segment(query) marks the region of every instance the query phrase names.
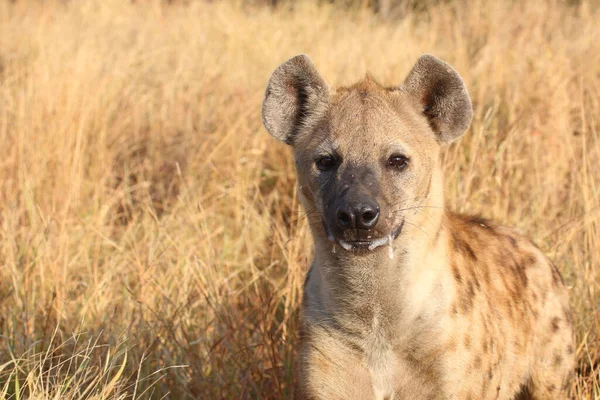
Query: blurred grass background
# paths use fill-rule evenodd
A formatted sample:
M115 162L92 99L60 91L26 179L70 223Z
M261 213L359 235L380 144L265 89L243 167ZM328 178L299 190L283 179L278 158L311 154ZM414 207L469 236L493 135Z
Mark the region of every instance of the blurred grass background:
M193 399L291 399L294 344L302 281L312 256L307 224L296 198L293 160L289 149L269 137L261 124L260 105L269 74L279 63L298 53L308 53L330 85L349 84L370 72L385 85L399 84L421 53L429 52L453 64L465 79L474 103L475 118L464 138L445 152L446 186L448 204L460 211L478 213L519 228L532 237L559 267L569 287L576 314L578 370L570 392L575 399L600 399L600 23L597 1L393 1L225 1L25 0L0 3L0 398L21 399Z

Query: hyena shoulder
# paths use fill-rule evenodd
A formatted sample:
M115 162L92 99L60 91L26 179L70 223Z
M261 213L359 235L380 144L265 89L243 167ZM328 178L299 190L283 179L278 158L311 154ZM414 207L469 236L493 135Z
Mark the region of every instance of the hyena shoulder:
M488 378L480 382L476 380L464 386L465 394L469 392L485 398L491 393L488 389L496 384L506 392L543 393L542 398L561 398L568 383L567 377L574 366L573 329L573 315L568 300L567 290L558 269L531 240L518 231L481 218L448 213L445 228L449 230L448 259L456 289L456 295L451 305L452 331L461 350L451 364L471 362L473 369L483 370ZM461 376L448 371L445 376ZM478 393L482 387L487 389Z

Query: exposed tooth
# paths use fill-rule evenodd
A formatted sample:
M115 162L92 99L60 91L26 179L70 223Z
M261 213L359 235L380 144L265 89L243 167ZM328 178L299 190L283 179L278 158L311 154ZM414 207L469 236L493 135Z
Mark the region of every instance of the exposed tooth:
M336 254L336 244L335 242L333 243L332 252L334 254Z
M384 245L388 242L389 238L390 237L385 237L374 240L368 247L369 250L373 250L376 248Z
M344 249L348 251L352 249L352 245L351 244L346 242L342 240L340 240L339 243Z

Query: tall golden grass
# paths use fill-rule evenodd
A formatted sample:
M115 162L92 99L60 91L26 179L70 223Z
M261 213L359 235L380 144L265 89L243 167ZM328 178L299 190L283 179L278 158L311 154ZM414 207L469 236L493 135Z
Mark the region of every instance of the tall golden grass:
M563 272L576 311L578 371L572 386L573 399L600 399L600 12L585 0L574 5L555 0L500 2L485 0L444 2L401 19L385 21L368 12L302 2L273 9L233 2L169 4L158 1L132 3L120 0L0 2L0 398L23 399L234 398L292 398L294 344L303 277L311 258L309 228L296 199L293 161L287 148L269 137L261 124L260 103L270 72L282 61L298 53L308 53L332 85L353 83L368 71L387 85L399 83L420 54L430 52L452 63L465 79L474 103L475 119L464 138L445 152L447 200L454 209L483 215L522 229L542 247Z

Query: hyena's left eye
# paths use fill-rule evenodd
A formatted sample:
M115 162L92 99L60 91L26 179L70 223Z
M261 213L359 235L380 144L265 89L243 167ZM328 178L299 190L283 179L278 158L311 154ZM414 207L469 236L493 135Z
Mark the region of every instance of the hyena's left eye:
M336 159L332 156L322 156L316 160L316 165L318 169L322 171L326 171L331 169L335 167L337 163Z
M409 160L406 156L400 155L393 155L388 159L388 164L389 166L399 170L403 170L408 166Z

